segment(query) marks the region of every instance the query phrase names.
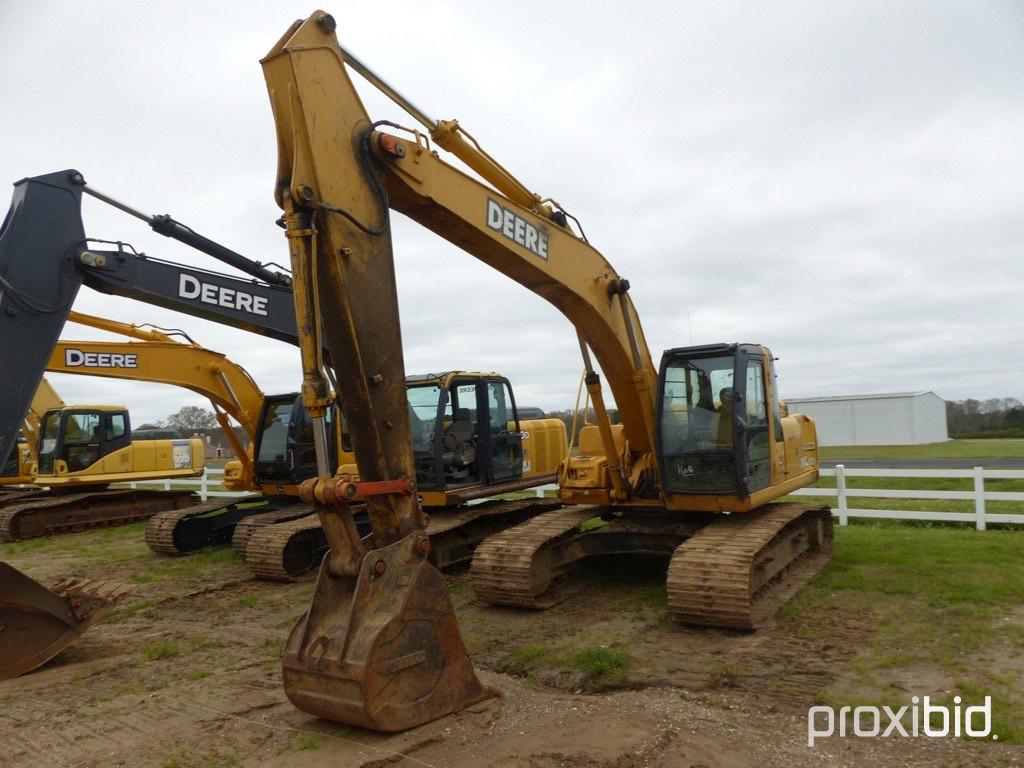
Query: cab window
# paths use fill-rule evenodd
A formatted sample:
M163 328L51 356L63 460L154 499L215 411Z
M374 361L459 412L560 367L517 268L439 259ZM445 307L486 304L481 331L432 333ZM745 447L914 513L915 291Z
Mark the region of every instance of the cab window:
M76 413L70 415L65 423L64 436L65 443L87 443L100 441L100 415L96 413Z
M290 399L271 405L267 410L262 427L259 451L257 461L261 463L285 462L287 451L287 440L293 402Z
M114 414L106 416L106 441L112 441L124 437L126 430L125 418L124 414Z
M664 454L673 455L732 449L732 441L734 365L732 356L688 359L667 368L663 398L662 441Z
M40 433L41 435L41 444L38 451L42 454L51 454L56 450L60 431L61 412L50 412L45 415Z
M749 361L747 366L746 385L746 409L745 418L747 426L748 442L748 460L752 463L769 459L768 430L768 409L765 395L764 376L764 369L760 362Z
M410 424L414 445L429 444L433 437L439 399L441 394L441 389L439 385L426 385L407 388L407 396ZM449 401L448 406L450 412L451 405Z

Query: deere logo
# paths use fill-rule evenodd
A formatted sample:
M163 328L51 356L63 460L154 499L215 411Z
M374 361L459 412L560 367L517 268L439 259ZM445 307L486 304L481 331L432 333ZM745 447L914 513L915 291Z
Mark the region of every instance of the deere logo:
M69 348L65 350L65 366L70 367L109 368L138 368L137 354L104 353L85 352L79 349Z
M544 260L548 260L548 234L514 212L504 207L488 197L487 206L487 223L488 227L502 234L507 238Z

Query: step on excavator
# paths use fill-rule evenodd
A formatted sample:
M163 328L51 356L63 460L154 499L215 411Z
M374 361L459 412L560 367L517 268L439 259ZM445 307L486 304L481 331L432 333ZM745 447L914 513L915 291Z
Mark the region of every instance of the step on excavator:
M430 564L426 517L417 497L416 461L407 400L389 214L399 211L555 305L576 329L596 422L581 434L578 454L565 459L558 474L561 507L493 536L478 547L471 571L476 594L494 603L542 607L547 589L585 559L614 552L667 555L669 608L682 622L750 629L828 559L832 533L829 509L777 501L819 477L814 422L798 414L781 415L772 355L760 344L727 344L669 349L655 369L627 282L587 240L577 220L553 199L534 194L483 149L456 121L435 121L339 44L334 17L320 10L290 27L262 61L277 132L279 168L273 194L281 209L292 267L294 304L303 363L303 402L313 422L319 477L303 482L302 497L317 507L329 543L309 611L293 629L282 655L286 695L301 711L343 723L383 731L405 730L461 709L492 694L473 671L443 576ZM332 401L324 366L332 371L358 468L358 480L333 475L328 461L326 415ZM348 72L358 72L421 125L415 128L369 119ZM603 370L623 423L610 423L598 367ZM361 536L352 516L357 502L369 517L371 533ZM435 147L455 155L475 177L442 159Z

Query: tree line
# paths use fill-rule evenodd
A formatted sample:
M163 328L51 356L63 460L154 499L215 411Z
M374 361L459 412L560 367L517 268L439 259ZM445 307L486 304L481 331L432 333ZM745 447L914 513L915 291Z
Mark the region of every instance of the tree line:
M946 402L947 422L950 436L956 438L973 438L1024 437L1024 405L1017 398L992 398L984 400L969 399Z

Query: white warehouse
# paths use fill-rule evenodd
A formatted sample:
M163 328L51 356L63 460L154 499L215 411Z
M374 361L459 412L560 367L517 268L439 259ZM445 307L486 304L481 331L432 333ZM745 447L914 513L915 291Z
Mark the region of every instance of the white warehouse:
M948 439L945 401L933 392L918 392L785 399L790 413L802 413L815 420L820 445L893 445L941 442Z

